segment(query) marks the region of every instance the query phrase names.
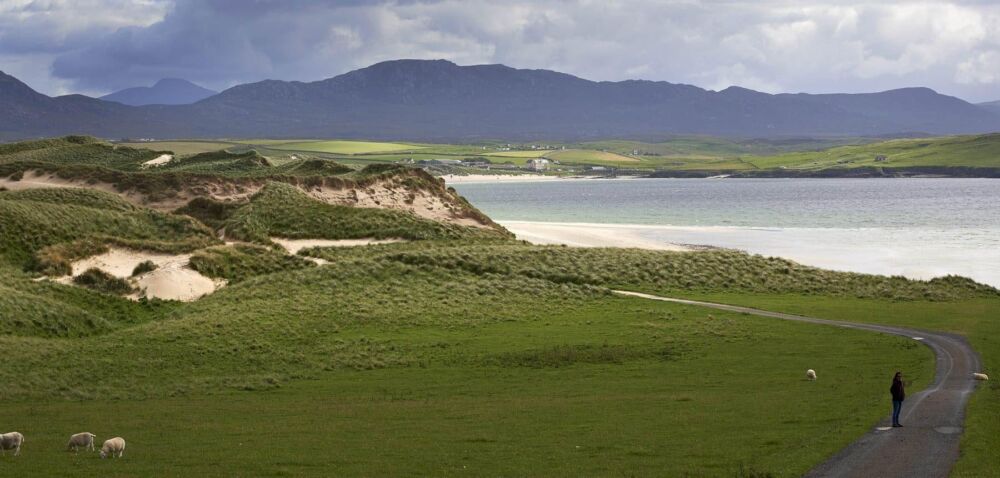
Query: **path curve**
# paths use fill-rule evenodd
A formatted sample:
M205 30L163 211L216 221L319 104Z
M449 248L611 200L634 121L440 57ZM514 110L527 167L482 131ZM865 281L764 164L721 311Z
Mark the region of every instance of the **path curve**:
M864 330L896 335L918 340L932 349L936 356L935 380L925 389L906 398L901 416L902 428L887 428L890 423L889 414L870 431L807 473L806 477L947 477L959 454L959 445L964 419L964 412L969 396L977 385L971 374L980 370L979 357L963 337L957 335L896 327L822 319L730 305L665 297L635 292L615 290L616 294L677 303L774 318ZM887 398L886 409L891 408Z

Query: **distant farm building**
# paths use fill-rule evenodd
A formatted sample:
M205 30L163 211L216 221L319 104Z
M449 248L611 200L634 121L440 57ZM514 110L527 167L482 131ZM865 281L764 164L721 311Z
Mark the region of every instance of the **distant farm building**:
M887 161L887 157L888 156L879 154L875 156L875 161L878 162L882 162Z
M526 166L527 169L535 171L543 171L548 169L550 162L548 159L540 158L532 159L527 161Z

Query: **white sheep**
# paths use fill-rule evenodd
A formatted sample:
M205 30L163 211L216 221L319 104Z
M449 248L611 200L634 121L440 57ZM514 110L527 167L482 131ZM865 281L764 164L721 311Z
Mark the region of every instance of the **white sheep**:
M14 456L18 456L20 452L20 446L24 443L25 439L21 433L15 431L3 434L0 434L0 454L5 456L6 450L14 450Z
M987 374L981 373L973 373L973 378L976 380L985 381L989 380L989 378Z
M95 450L94 442L96 435L88 432L81 432L83 433L78 433L71 436L67 445L67 450L72 450L77 453L80 448L88 449L91 451Z
M114 457L116 453L119 458L123 455L125 447L125 440L119 436L105 441L100 452L100 456L102 459L110 456Z
M816 377L816 372L812 369L808 369L806 372L806 378L809 380L816 380L817 376Z

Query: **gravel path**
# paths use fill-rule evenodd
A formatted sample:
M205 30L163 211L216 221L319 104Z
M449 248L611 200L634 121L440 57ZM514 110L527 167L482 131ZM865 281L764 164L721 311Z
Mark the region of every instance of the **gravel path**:
M904 428L889 428L890 418L889 414L869 432L807 473L808 477L947 477L958 456L966 403L976 384L971 374L980 370L979 357L964 338L956 335L888 326L828 320L729 305L663 297L627 291L613 291L618 294L775 318L864 330L903 336L918 340L932 349L936 356L936 371L934 380L927 389L906 396L900 420ZM886 410L891 409L886 381Z

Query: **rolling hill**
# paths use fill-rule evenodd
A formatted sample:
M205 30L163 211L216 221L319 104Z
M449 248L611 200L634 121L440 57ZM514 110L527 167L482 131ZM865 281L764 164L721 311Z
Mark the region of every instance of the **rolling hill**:
M191 105L150 105L133 107L76 95L52 98L38 93L12 76L0 74L0 103L10 112L0 117L0 138L19 138L79 133L108 137L181 137L192 138L227 137L352 138L421 141L493 138L526 139L578 139L620 137L648 137L667 134L706 134L739 137L827 136L872 136L920 133L935 134L977 133L1000 130L1000 115L976 105L923 88L907 88L867 94L767 94L735 86L717 92L688 85L649 81L596 82L553 71L516 69L501 65L460 66L444 60L398 60L383 62L328 79L312 82L269 80L236 86Z

